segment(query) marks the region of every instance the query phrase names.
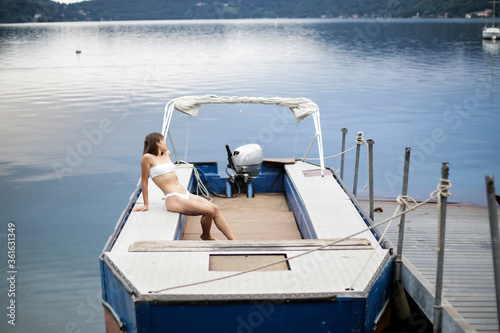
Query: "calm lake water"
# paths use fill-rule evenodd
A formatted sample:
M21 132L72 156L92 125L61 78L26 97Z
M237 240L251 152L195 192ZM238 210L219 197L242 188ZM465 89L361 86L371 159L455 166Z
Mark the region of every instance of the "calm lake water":
M493 174L500 178L500 92L500 44L481 40L482 21L468 20L252 20L70 23L50 24L0 25L0 168L1 260L0 299L4 313L0 322L0 332L103 332L104 326L100 289L98 257L138 180L143 139L146 133L160 130L164 105L170 99L184 95L220 95L309 97L320 106L326 156L336 154L341 150L341 127L348 128L347 147L355 146L356 131L374 140L375 196L394 198L401 192L402 161L405 147L412 147L409 196L425 200L439 183L441 162L450 162L451 200L474 204L485 204L484 175ZM189 154L184 153L188 120L186 116L175 115L172 131L180 159L218 161L222 173L225 166L225 143L234 148L239 144L252 142L261 144L266 157L292 157L294 152L295 121L278 107L262 108L236 105L228 108L211 107L191 122ZM16 228L15 296L8 296L7 238L9 221ZM306 119L298 125L297 157L302 157L313 137L311 119ZM352 188L354 154L352 150L346 157L345 183ZM362 153L358 194L367 194L361 188L366 181L366 145ZM6 308L14 298L16 304L16 326L9 325ZM340 159L327 160L327 165L340 168ZM215 122L224 114L229 115L224 122ZM309 157L318 156L313 147Z

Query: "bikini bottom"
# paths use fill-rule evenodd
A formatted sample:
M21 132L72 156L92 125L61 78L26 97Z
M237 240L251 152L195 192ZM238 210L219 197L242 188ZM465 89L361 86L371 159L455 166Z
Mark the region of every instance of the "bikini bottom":
M165 200L170 197L173 196L178 196L185 199L189 199L189 194L190 194L187 190L185 194L181 194L176 192L171 192L165 195Z

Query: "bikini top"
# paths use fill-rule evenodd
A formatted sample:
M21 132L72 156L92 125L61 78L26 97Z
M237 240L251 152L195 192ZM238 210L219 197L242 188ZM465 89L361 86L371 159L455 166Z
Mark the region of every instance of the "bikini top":
M149 176L153 179L154 178L167 173L174 172L175 170L175 166L171 161L166 163L163 163L159 164L155 156L153 155L157 164L154 166L150 168Z

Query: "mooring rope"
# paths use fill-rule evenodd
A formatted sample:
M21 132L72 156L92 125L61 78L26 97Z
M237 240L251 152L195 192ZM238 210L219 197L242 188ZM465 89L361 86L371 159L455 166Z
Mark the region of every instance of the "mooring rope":
M216 278L182 285L160 289L155 291L149 291L149 293L155 293L199 285L214 282L246 274L294 259L310 254L354 237L362 233L373 229L395 219L396 218L415 210L420 207L429 202L438 199L438 195L448 196L452 193L448 191L451 186L451 182L448 180L441 179L441 183L438 185L438 189L432 192L427 200L423 201L404 211L397 214L399 207L396 210L392 217L364 229L360 231L343 238L339 239L318 247L290 257L244 271ZM402 200L404 199L401 195L398 199ZM411 201L416 202L415 200L411 199Z
M431 199L435 200L437 195L438 205L438 210L440 209L441 203L441 198L452 194L448 191L451 187L451 182L447 179L440 179L440 182L437 187L437 190L431 193L430 197L427 201L428 203ZM419 205L416 200L406 195L401 195L396 198L396 202L399 204L396 208L394 214L380 238L378 244L379 246L385 236L385 235L396 216L395 216L402 207L408 207L408 201L412 201L415 205ZM378 248L376 247L352 284L350 288L351 290L357 280L361 275L365 269ZM410 211L411 210L404 210L400 216Z
M395 211L392 218L391 219L387 225L378 242L377 241L377 246L372 252L370 256L361 270L354 280L349 289L349 290L353 290L353 287L368 265L372 258L375 253L379 248L378 246L380 245L393 221L395 218L394 216L396 215L400 207L401 206L398 206Z
M199 193L210 201L214 201L213 200L210 195L210 191L207 188L203 183L199 174L199 173L198 169L194 165L182 160L179 160L178 163L181 164L185 164L191 167L193 170L194 175L197 182L196 194L198 195Z
M191 166L195 175L195 177L197 181L197 194L201 193L203 196L211 201L213 201L210 195L210 193L201 180L199 173L196 167L193 165L189 163L184 160L180 160L178 157L176 149L171 135L170 131L168 131L168 136L170 140L171 145L178 164L185 164ZM188 135L188 141L189 139L189 133ZM186 156L187 154L187 149L186 151Z
M448 179L440 179L440 184L439 182L437 192L443 197L447 197L451 195L451 193L449 190L451 187L451 181Z
M364 145L366 143L363 137L363 132L358 132L356 139L356 145L355 145L352 147L334 155L328 156L329 157L324 157L324 160L337 157L342 155L352 150L358 146ZM304 158L301 160L319 160L319 158L305 158L305 155ZM306 156L310 149L310 148L310 146L306 153Z
M440 185L439 183L438 186L438 190L439 194L438 201L438 208L439 216L441 216L442 198L447 198L451 193L449 190L451 186L451 183L449 179L441 179ZM436 251L439 252L441 247L441 242L439 238L438 241ZM441 233L441 223L439 223L438 226L438 235L442 234Z

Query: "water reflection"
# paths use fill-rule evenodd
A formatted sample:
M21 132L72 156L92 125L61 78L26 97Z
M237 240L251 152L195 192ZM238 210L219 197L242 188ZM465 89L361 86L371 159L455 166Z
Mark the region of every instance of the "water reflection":
M496 108L495 101L495 60L498 64L499 59L498 56L500 53L500 42L496 40L483 40L483 51L486 53L491 55L491 70L490 77L491 75L490 84L491 82L490 89L490 104L492 110ZM498 73L498 68L497 71Z
M484 40L483 38L483 51L492 55L492 56L497 55L500 53L500 41L496 40Z
M123 154L130 154L130 147L140 152L140 143L145 132L158 129L164 102L179 95L212 93L221 95L308 96L321 106L327 150L338 151L338 128L349 127L353 134L360 129L377 140L381 156L380 168L397 174L398 157L393 157L406 146L414 146L428 138L433 127L442 128L450 139L438 146L415 171L414 177L428 179L421 169L437 167L439 156L450 156L449 160L461 164L463 157L457 151L477 151L477 146L483 139L476 133L485 131L497 116L489 107L483 108L484 99L480 99L473 116L463 119L460 126L446 120L447 111L465 103L487 84L489 93L487 105L495 106L493 73L498 69L498 44L483 42L479 39L482 23L460 20L285 20L240 20L200 21L113 22L7 25L0 27L0 77L3 122L0 140L20 142L17 149L3 144L0 151L5 168L2 173L11 175L16 166L33 166L38 170L36 179L54 179L53 162L64 164L69 151L86 139L85 133L98 129L101 121L109 119L115 128L73 170L75 175L106 173L110 164L121 163ZM492 147L476 159L489 161L498 159ZM388 194L395 191L387 182L383 180L377 187ZM434 179L418 183L424 188L434 187ZM132 173L133 167L120 164L113 167ZM25 155L31 155L38 163L27 162ZM120 142L128 142L127 150L120 147ZM270 145L270 155L279 151Z

